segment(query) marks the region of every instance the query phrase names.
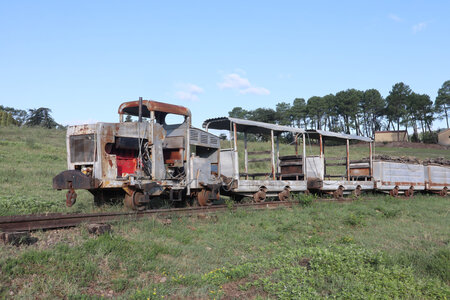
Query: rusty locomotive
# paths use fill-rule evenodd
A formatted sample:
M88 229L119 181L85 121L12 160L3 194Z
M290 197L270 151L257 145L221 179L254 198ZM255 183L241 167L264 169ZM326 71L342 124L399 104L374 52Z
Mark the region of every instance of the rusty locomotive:
M119 108L120 122L69 126L66 137L68 170L62 172L53 179L53 189L67 189L66 204L71 207L76 201L76 189L85 189L92 192L96 205L114 199L121 199L128 208L137 209L152 207L162 199L181 204L197 204L203 206L213 203L222 194L238 199L251 196L255 201L264 201L267 196L277 197L281 200L289 199L291 193L315 191L332 194L338 198L350 192L357 196L363 191L373 190L387 192L396 197L400 193L411 196L418 190L435 192L446 196L450 185L450 165L403 163L374 159L372 138L317 130L310 130L227 117L206 120L203 124L204 130L191 126L191 112L185 107L139 98L139 101L124 102ZM264 135L270 137L271 150L266 151L247 151L247 135ZM339 162L325 155L325 145L337 142L346 145L345 157ZM368 158L364 160L350 160L350 142L368 143ZM288 155L281 155L279 142L286 134L292 136L294 150ZM229 131L230 148L221 148L219 137L209 132L209 129ZM250 172L250 163L268 161L266 172ZM239 165L238 137L244 138L243 166ZM315 154L307 153L307 142L311 140L316 140L319 147ZM172 114L181 117L181 121L169 125L167 121ZM337 166L342 168L342 173L332 174L328 172ZM132 116L138 119L133 122L124 122L124 116ZM249 155L269 155L264 158L249 159Z
M100 123L85 125L77 125L68 127L66 139L68 170L62 172L53 178L53 189L68 189L66 196L66 204L71 207L76 201L76 189L87 189L93 194L95 203L99 204L115 198L123 198L125 205L133 209L138 209L151 206L152 202L162 198L175 202L182 202L187 198L204 206L219 197L219 189L221 185L219 168L220 142L219 138L212 134L191 126L191 111L185 107L141 99L121 104L118 111L120 118L120 123ZM182 121L178 124L167 124L166 120L169 115L182 116ZM139 117L137 122L124 122L124 115Z

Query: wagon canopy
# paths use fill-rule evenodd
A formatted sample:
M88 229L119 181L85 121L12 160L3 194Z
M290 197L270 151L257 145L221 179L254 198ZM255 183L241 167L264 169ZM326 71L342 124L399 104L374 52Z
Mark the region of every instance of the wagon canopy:
M372 142L371 138L355 135L339 133L320 130L307 130L305 133L308 138L314 139L318 139L321 134L323 138L327 140L357 140L365 142Z
M292 127L273 124L255 121L236 118L228 117L222 117L218 118L208 119L204 121L202 126L206 129L228 130L232 129L232 123L236 124L236 132L244 132L256 134L270 134L272 131L282 133L280 132L305 133L303 129Z

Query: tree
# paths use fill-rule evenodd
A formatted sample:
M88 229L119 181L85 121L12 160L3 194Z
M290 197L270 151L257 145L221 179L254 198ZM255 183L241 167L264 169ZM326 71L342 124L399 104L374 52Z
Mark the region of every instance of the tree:
M293 115L291 111L291 107L290 103L283 102L276 104L275 118L278 125L292 125Z
M407 110L406 105L407 107L408 98L412 92L409 86L401 82L395 84L386 99L387 102L386 113L389 122L388 125L388 129L390 124L396 122L397 124L397 131L399 131L401 120L406 118Z
M246 110L241 107L235 107L228 113L229 117L231 117L243 119L248 119L250 116L250 112Z
M60 125L54 121L50 114L52 109L40 107L42 108L34 109L29 109L29 114L25 124L28 126L41 126L47 128L54 128Z
M316 128L317 129L321 130L322 128L323 121L326 117L326 114L328 109L323 97L314 96L310 98L309 98L306 107L308 116L311 122L311 126Z
M424 94L417 94L413 92L407 99L407 113L408 117L406 118L407 122L406 126L410 125L413 126L414 133L413 134L413 141L419 141L418 126L419 122L424 133L427 126L430 132L431 130L431 124L433 120L433 114L434 112L433 108L433 104L428 95Z
M367 89L364 93L360 103L361 110L362 114L362 120L364 131L366 136L374 136L374 132L381 129L381 118L383 117L385 106L385 101L377 89Z
M442 86L438 91L438 95L435 102L435 107L436 111L441 119L446 118L447 128L450 128L449 125L449 120L450 100L450 80L449 80L445 82L444 82Z
M5 107L1 105L0 106L0 110L5 112L10 113L14 120L14 124L19 126L23 124L26 120L27 116L27 112L24 110L17 109L10 107Z
M296 98L293 102L293 104L291 110L294 122L297 127L301 127L302 122L303 126L306 130L307 126L307 116L306 103L304 99L302 98Z
M7 113L5 111L1 111L0 109L0 126L6 126L7 118Z
M250 117L248 118L255 121L258 121L268 123L275 123L276 117L276 115L275 110L268 108L258 108L254 110L249 112Z
M358 119L358 115L360 111L359 104L363 96L363 92L355 89L348 89L345 91L341 91L336 94L336 110L339 115L343 117L344 121L345 128L345 132L350 135L350 128L352 127L356 129L356 134L360 134Z

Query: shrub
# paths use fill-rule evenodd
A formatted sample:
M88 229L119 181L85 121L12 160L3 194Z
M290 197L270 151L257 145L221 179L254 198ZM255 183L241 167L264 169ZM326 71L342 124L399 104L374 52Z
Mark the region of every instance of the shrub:
M350 213L344 220L344 224L356 227L357 226L364 226L365 224L363 216L359 214Z
M298 193L296 194L294 194L293 199L298 202L301 206L311 206L315 198L315 196L311 194L301 193L303 194Z

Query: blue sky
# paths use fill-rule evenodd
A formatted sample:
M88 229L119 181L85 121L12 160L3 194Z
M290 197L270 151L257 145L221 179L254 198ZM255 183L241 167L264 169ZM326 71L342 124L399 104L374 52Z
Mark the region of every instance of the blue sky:
M120 103L141 97L187 106L193 111L193 124L199 127L204 119L226 115L236 105L250 110L259 107L275 107L276 103L283 101L291 103L297 97L320 96L349 88L364 89L377 88L385 97L395 82L403 81L416 92L429 94L433 100L443 82L450 79L450 1L189 1L8 1L0 0L0 104L23 109L42 107L51 108L56 121L65 124L99 121L114 122L118 120L117 109ZM434 126L444 125L441 121Z

